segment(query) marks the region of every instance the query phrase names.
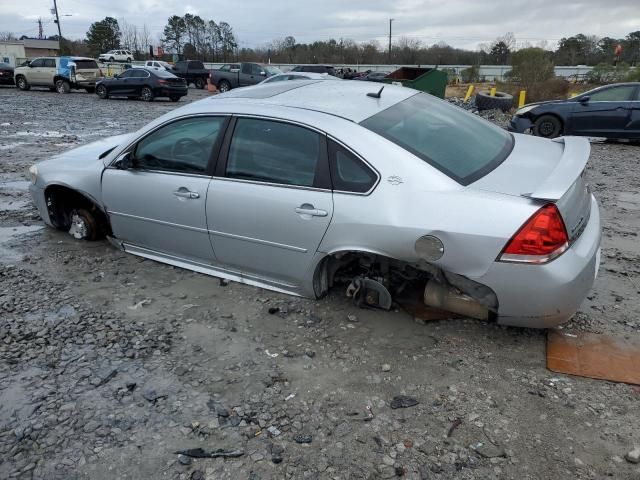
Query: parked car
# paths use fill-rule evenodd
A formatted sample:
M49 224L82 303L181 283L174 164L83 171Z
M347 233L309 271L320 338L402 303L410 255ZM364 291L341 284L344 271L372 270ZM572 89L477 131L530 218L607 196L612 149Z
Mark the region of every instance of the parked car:
M261 82L260 85L270 83L292 80L340 80L335 77L325 73L297 72L288 72L286 73L280 74L269 77Z
M173 72L173 65L172 65L167 62L162 61L158 60L148 60L146 61L145 62L145 67L162 69L171 72Z
M193 84L197 88L202 89L206 86L207 80L209 77L209 70L205 69L204 64L200 61L187 60L176 62L171 72L177 76L186 80L187 84Z
M374 71L376 72L371 72L365 75L360 76L352 78L355 80L364 81L378 82L382 82L386 83L385 79L390 72L384 72Z
M335 67L330 65L299 65L290 70L292 72L305 72L318 73L320 74L325 73L332 76L336 76Z
M390 309L393 298L414 286L427 304L477 318L530 327L551 327L570 319L590 290L599 266L600 218L597 204L582 175L590 153L588 140L569 136L555 141L510 133L477 116L424 93L390 84L381 92L366 82L313 82L281 82L237 90L175 109L134 133L112 137L76 149L32 166L30 190L43 221L80 239L95 239L106 234L123 251L195 271L287 293L319 298L341 283L356 304Z
M115 50L110 50L107 52L99 55L98 59L103 62L125 62L130 63L134 60L134 56L131 51L122 49Z
M10 64L0 62L0 85L14 85L14 68L9 65Z
M14 77L16 85L22 90L28 90L32 87L47 87L52 91L60 93L68 93L72 89L83 89L90 93L94 92L97 80L103 75L95 59L80 57L63 56L61 57L43 57L37 58L20 67L14 68Z
M176 76L169 72L158 69L150 69L142 67L127 69L122 73L111 78L105 78L99 81L96 86L96 94L102 99L106 99L110 97L123 96L130 98L140 98L146 101L151 101L155 98L163 97L167 97L172 101L177 102L182 97L188 94L188 88L185 80Z
M510 131L521 133L529 130L535 135L550 138L554 138L563 135L572 135L613 138L640 139L640 82L608 85L591 90L569 99L534 103L524 106L516 112L509 126Z
M238 64L225 64L219 69L211 70L210 75L210 80L212 84L216 85L220 92L226 92L234 88L245 86L255 85L261 82L266 78L283 73L278 68L257 63L246 62Z

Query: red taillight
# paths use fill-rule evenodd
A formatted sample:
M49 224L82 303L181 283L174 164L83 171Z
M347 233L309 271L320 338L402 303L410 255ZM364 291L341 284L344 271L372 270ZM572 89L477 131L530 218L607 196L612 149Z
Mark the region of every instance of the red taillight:
M100 77L104 77L104 75L101 69L99 69L99 75Z
M536 212L521 228L512 238L507 245L499 258L500 261L538 264L547 262L557 257L568 248L568 237L564 222L555 204L547 204Z
M165 80L160 79L158 80L158 84L159 84L163 85L169 83Z

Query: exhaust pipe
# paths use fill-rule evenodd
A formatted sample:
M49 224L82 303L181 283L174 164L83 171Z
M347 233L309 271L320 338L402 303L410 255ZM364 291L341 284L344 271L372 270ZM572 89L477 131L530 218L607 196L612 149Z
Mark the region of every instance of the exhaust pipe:
M448 287L434 280L429 280L425 288L424 295L424 302L426 305L480 320L489 320L489 309L471 297L457 291L453 287Z

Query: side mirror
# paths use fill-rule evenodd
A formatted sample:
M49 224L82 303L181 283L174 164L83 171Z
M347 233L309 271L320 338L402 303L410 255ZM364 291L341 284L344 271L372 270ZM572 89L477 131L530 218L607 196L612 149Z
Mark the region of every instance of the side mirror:
M584 105L588 104L589 100L590 100L590 96L586 95L588 96L584 96L579 99L579 102Z
M127 170L133 168L134 164L133 157L131 152L128 152L115 161L114 166L119 169L123 170Z

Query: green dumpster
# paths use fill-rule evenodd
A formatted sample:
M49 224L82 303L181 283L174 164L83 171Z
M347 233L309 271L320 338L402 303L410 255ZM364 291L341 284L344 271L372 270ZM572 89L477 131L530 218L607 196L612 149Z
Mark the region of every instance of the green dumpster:
M433 68L411 67L401 67L385 77L385 82L390 83L398 82L404 86L428 93L441 98L445 98L445 92L448 79L446 72Z

